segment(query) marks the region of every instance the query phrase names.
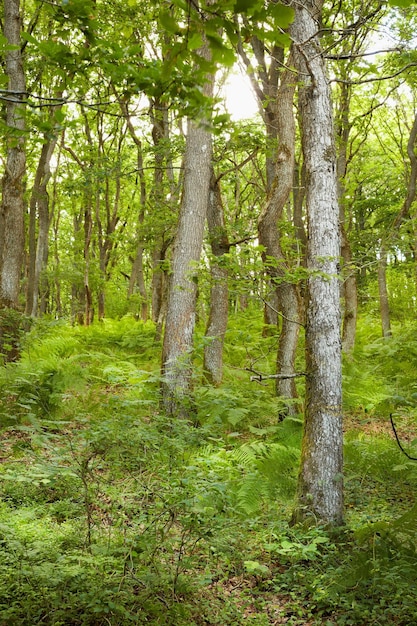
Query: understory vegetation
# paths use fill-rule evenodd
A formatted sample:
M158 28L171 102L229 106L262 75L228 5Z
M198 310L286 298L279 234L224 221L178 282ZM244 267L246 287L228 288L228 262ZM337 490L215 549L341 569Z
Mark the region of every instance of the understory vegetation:
M379 339L379 321L370 315L361 317L357 347L344 363L346 525L338 530L289 525L296 486L303 417L278 419L280 399L274 398L272 380L262 384L251 382L248 369L273 372L276 337L262 335L261 315L251 308L232 316L226 338L226 367L223 387L216 389L204 385L198 335L195 366L195 421L168 420L159 408L160 345L155 339L155 326L129 316L84 327L70 326L66 322L38 321L23 338L21 357L0 370L0 624L11 626L53 625L114 626L154 624L176 626L302 625L409 625L417 622L417 505L413 504L417 483L417 464L401 452L392 433L389 417L392 413L404 450L417 457L415 436L417 343L416 323L402 323L390 340Z

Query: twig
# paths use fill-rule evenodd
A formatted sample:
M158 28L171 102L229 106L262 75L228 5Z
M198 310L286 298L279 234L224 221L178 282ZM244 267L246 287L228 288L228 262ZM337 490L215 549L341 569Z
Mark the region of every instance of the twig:
M282 312L278 310L265 299L261 296L259 296L260 300L269 308L283 319L284 319L288 322L299 325L300 326L304 328L305 324L302 323L297 320L291 319L285 316Z
M390 419L392 428L398 445L400 449L407 458L414 461L417 461L417 457L414 457L410 455L410 454L406 452L401 443L399 437L397 433L392 414L390 414Z
M245 367L246 371L252 372L256 375L250 377L251 382L257 381L255 382L261 382L268 379L292 379L298 377L307 376L307 373L303 372L298 372L291 374L264 374L256 371L250 368L246 368Z

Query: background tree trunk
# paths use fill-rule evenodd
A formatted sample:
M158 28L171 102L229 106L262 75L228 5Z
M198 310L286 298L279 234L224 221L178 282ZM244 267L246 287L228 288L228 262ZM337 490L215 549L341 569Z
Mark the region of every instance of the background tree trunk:
M348 155L348 144L351 127L349 115L351 96L351 86L347 82L339 84L340 96L338 103L338 112L336 128L338 139L337 172L341 230L341 254L343 261L344 280L342 286L344 305L342 331L342 347L344 352L348 353L352 351L355 345L357 314L357 295L356 270L352 261L352 253L346 226L346 197L345 178L347 173Z
M207 341L204 348L203 370L205 379L210 383L217 386L221 384L223 372L223 344L228 322L228 271L221 263L221 257L228 252L230 247L224 220L224 211L219 180L212 169L207 216L207 220L212 253L214 257L211 264L210 312L205 334Z
M20 282L23 259L24 245L24 188L23 184L26 170L25 135L25 106L23 102L26 97L25 76L22 57L20 36L21 28L20 5L19 0L4 0L4 35L10 48L5 52L5 72L8 78L8 88L10 96L6 103L6 124L10 134L7 138L7 155L3 179L2 200L0 219L0 306L17 308L20 290Z
M275 179L269 194L265 207L260 216L258 223L259 242L265 249L263 257L268 268L268 272L277 295L276 299L281 326L277 356L277 374L293 374L299 331L299 312L297 286L288 280L287 274L290 270L281 246L280 221L283 217L284 208L292 190L294 173L295 127L293 111L293 101L295 89L295 83L292 71L286 70L282 75L277 97L277 110L275 118L276 130L279 141L279 145L276 154ZM298 407L292 402L297 396L295 379L281 379L276 380L276 390L278 395L291 400L287 405L286 414L294 414L298 412ZM288 63L293 64L291 58Z
M383 337L387 338L392 336L390 316L389 299L388 294L386 274L387 262L387 253L385 247L381 245L380 257L378 263L378 286L380 310L381 317L382 333Z
M51 159L57 142L57 138L55 138L43 144L29 203L30 213L29 244L29 261L28 282L26 300L26 314L36 318L38 314L39 292L41 276L42 271L46 267L48 259L49 229L50 224L49 205L49 198L47 190L47 186L51 176L50 165ZM38 236L36 240L36 213L38 216Z

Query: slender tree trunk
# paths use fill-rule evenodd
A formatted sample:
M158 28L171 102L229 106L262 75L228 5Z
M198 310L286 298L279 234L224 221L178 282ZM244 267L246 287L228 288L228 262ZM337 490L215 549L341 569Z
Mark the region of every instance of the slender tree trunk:
M144 253L145 249L143 244L139 242L136 249L136 255L132 265L131 275L130 277L128 289L128 299L132 296L135 291L135 286L137 285L140 297L140 317L143 321L147 320L149 315L148 304L148 297L145 280L144 263Z
M281 246L280 221L283 217L284 208L292 190L294 170L295 128L293 109L293 101L295 89L295 83L292 71L286 70L282 75L280 87L277 96L277 110L275 118L276 129L279 140L279 146L276 155L275 179L270 191L266 205L260 216L258 223L259 242L265 249L263 256L265 262L272 261L268 271L277 294L278 312L282 321L277 357L277 366L279 374L293 374L299 331L299 312L297 286L286 278L290 270ZM299 409L293 401L297 396L294 378L277 379L276 386L277 394L290 400L287 406L286 414L296 414ZM291 58L288 63L293 64Z
M295 64L299 74L299 106L302 125L302 144L306 173L306 199L308 222L307 267L310 273L307 288L306 333L306 409L298 490L298 504L293 517L294 521L311 519L314 523L339 524L343 521L343 431L342 427L340 294L338 272L340 249L339 216L334 132L330 92L318 36L320 29L321 6L308 0L302 0L294 6L295 18L291 31L294 43Z
M59 149L57 157L57 162L55 172L53 176L51 212L51 222L54 236L53 237L54 242L53 246L54 268L55 305L55 313L58 318L62 317L63 313L61 295L60 259L59 244L59 232L61 212L59 206L57 206L57 198L58 174L60 166L62 147L64 140L64 133L63 131L61 138Z
M128 129L134 139L137 149L137 159L138 177L140 185L140 208L138 218L138 240L135 257L132 266L128 289L128 298L132 296L137 285L140 297L140 313L142 321L147 321L149 316L148 295L145 281L144 262L144 252L145 248L142 239L142 230L145 217L146 201L147 194L146 187L146 183L143 168L143 161L142 144L136 135L129 116L127 116L128 122Z
M161 245L154 249L152 256L152 319L155 323L159 322L162 309L166 294L166 271L164 266L168 247L168 242L162 240Z
M127 129L137 149L137 172L136 185L139 180L140 192L140 207L138 217L138 228L136 253L133 260L131 273L128 288L128 300L134 293L137 285L140 297L140 314L143 321L147 320L149 315L148 296L145 282L143 257L145 248L143 244L141 232L145 217L146 204L147 194L146 181L144 173L143 148L141 141L132 122L128 107L128 103L118 95L114 86L113 87L115 92L123 115L127 125Z
M380 257L378 263L378 284L379 298L382 332L383 337L387 338L392 336L390 317L390 310L386 276L387 260L387 253L383 244L380 251Z
M380 252L378 266L378 282L382 331L383 337L388 337L392 336L388 293L386 276L387 260L389 247L394 241L398 234L401 225L405 218L410 217L410 210L416 197L417 189L417 157L416 153L417 135L417 113L414 118L407 145L407 153L410 163L410 170L407 188L407 193L402 206L391 225L387 235L382 241L380 248Z
M204 124L188 120L185 155L183 192L178 225L173 251L162 359L162 399L165 410L170 416L191 417L192 365L193 335L195 326L197 281L196 265L200 261L209 194L212 152L212 140L211 133ZM205 96L212 97L214 82L214 75L208 77L203 89ZM209 58L208 46L204 45L199 52L205 59Z
M357 320L358 302L357 289L356 270L352 261L352 254L349 240L342 221L341 234L341 255L343 259L344 271L344 281L342 286L344 299L344 308L342 330L342 344L343 352L348 353L352 352L355 345Z
M357 316L357 295L356 270L352 261L352 254L348 234L346 230L346 199L345 178L347 173L348 153L348 145L351 126L349 119L349 114L351 95L351 85L347 83L340 83L340 97L338 103L338 111L336 129L338 137L337 172L341 230L341 254L343 261L344 280L342 286L342 291L344 302L344 306L342 330L342 347L344 352L348 353L352 351L355 343Z
M278 118L283 117L280 113L281 104L278 95L281 74L284 63L284 49L276 45L270 52L261 40L255 36L251 38L250 44L256 61L255 65L247 55L242 41L238 42L238 52L247 69L249 78L257 98L260 113L265 125L266 142L265 165L267 196L274 195L274 187L277 183L277 154L280 137L280 122ZM272 283L266 295L264 310L264 319L265 325L264 334L268 334L269 327L278 325L278 311L279 307L278 294L274 284ZM275 238L279 239L276 222L274 228L270 233L270 239L275 233ZM265 255L274 256L270 249ZM262 237L262 226L259 232ZM266 244L260 241L261 245ZM266 274L270 277L270 272Z
M300 250L300 256L303 261L307 244L307 238L305 230L305 226L303 216L303 211L305 196L305 167L303 162L300 168L299 162L295 162L294 172L293 193L294 215L294 225L296 233L297 243Z
M85 291L83 282L78 276L82 276L84 271L83 264L80 260L84 255L81 246L76 251L73 258L73 266L76 271L76 279L73 280L71 287L71 313L72 323L84 324L85 300ZM82 240L83 213L81 209L79 213L73 216L73 227L74 239L75 241ZM84 201L88 200L86 194L84 194Z
M29 258L28 283L26 301L26 314L36 318L38 314L39 290L42 270L46 267L48 257L49 227L50 226L49 205L49 198L47 190L47 185L51 176L50 165L51 159L58 139L53 139L43 144L29 204L30 212ZM38 216L38 233L37 242L35 246L35 229L36 213Z
M169 129L166 105L155 100L152 107L152 135L155 152L155 165L153 185L151 196L151 201L154 207L163 207L166 203L166 194L167 190L164 184L165 173L170 183L170 192L173 201L175 196L171 180L172 170L170 153L165 149L169 138ZM152 282L151 286L152 294L151 299L152 319L157 325L157 338L160 338L166 311L167 285L167 273L165 263L167 252L171 242L170 233L157 231L155 235L155 243L152 253Z
M228 320L228 271L221 263L221 257L228 252L230 247L224 217L224 210L219 181L212 169L211 175L210 188L207 216L207 220L212 253L214 258L211 265L210 312L205 334L207 341L204 350L203 370L205 379L210 383L217 386L221 384L223 373L223 346Z
M2 202L0 216L0 306L18 308L25 236L24 229L24 178L26 171L25 132L25 106L23 102L26 97L25 75L21 51L21 41L20 36L21 28L20 5L19 0L4 0L4 34L9 48L5 53L5 70L8 80L8 88L10 95L6 103L6 125L10 134L7 138L7 154L2 189Z
M90 283L90 268L91 246L91 241L93 228L92 211L92 204L91 189L86 195L85 201L84 220L84 294L85 298L84 303L84 323L87 327L92 323L94 316L92 293Z

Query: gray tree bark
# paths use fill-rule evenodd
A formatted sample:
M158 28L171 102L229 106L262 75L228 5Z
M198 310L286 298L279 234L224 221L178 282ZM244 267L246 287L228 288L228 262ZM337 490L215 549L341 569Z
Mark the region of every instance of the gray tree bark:
M384 338L388 338L392 336L391 324L390 317L391 319L389 303L386 272L387 266L387 253L384 243L380 250L380 257L378 261L378 273L377 271L380 312L381 318L382 334Z
M8 129L7 146L7 154L2 185L2 200L0 216L0 306L18 308L21 275L24 247L24 178L26 170L25 136L25 106L26 90L25 75L21 51L21 28L20 5L19 0L4 0L4 35L10 48L5 52L5 72L8 78L8 98L6 104L6 124Z
M299 304L296 284L289 282L287 275L290 269L282 249L279 222L282 218L285 205L292 191L294 171L295 127L293 108L293 101L296 83L292 71L284 70L277 96L275 122L276 130L279 141L275 165L275 179L270 190L266 205L260 216L258 223L259 242L265 249L263 256L266 263L270 257L274 262L268 271L277 294L277 305L281 320L281 328L277 356L277 373L288 375L294 374L294 365L299 333ZM298 397L294 378L276 378L276 394L292 401ZM285 414L296 414L300 408L293 402L289 402ZM292 64L291 57L288 64ZM284 412L280 417L285 417Z
M348 234L346 230L346 199L345 178L347 173L348 155L348 144L351 127L349 119L349 114L351 95L351 86L343 82L340 86L340 96L338 104L338 120L336 126L338 138L337 172L338 180L338 191L340 211L341 235L341 255L343 259L343 265L344 279L342 285L342 291L344 302L344 306L342 330L342 347L344 352L348 353L352 351L355 344L357 317L357 308L358 304L357 297L356 270L352 261L352 254Z
M340 252L339 212L337 189L336 156L334 141L334 130L330 92L318 35L320 27L321 5L309 0L302 0L294 5L295 19L291 29L299 84L299 107L302 126L302 145L306 174L306 200L308 221L307 266L309 273L307 288L306 319L306 409L302 447L301 465L298 484L298 499L294 521L311 519L314 523L339 524L343 521L343 431L342 426L340 293L338 271Z
M47 186L51 176L50 162L57 143L56 137L43 144L29 203L30 213L29 242L29 261L28 282L26 296L26 314L36 318L38 314L40 285L42 272L47 264L48 258L50 218L49 209L49 198ZM35 232L36 214L38 215L38 231L37 242Z
M212 282L210 294L210 312L205 334L207 341L204 350L203 370L205 379L210 383L217 386L221 384L223 372L223 346L228 320L228 270L221 263L221 257L229 251L230 247L224 217L224 211L219 181L212 169L207 216L207 220L212 253L214 258L211 264L211 278Z
M201 254L209 194L212 154L212 141L211 132L204 121L199 122L188 119L185 155L183 191L178 226L173 250L162 358L162 400L165 411L169 415L187 418L192 415L192 361L193 339L196 311L197 277L197 267ZM214 74L207 78L203 91L207 97L213 94ZM207 59L209 56L208 46L203 46L199 53Z

